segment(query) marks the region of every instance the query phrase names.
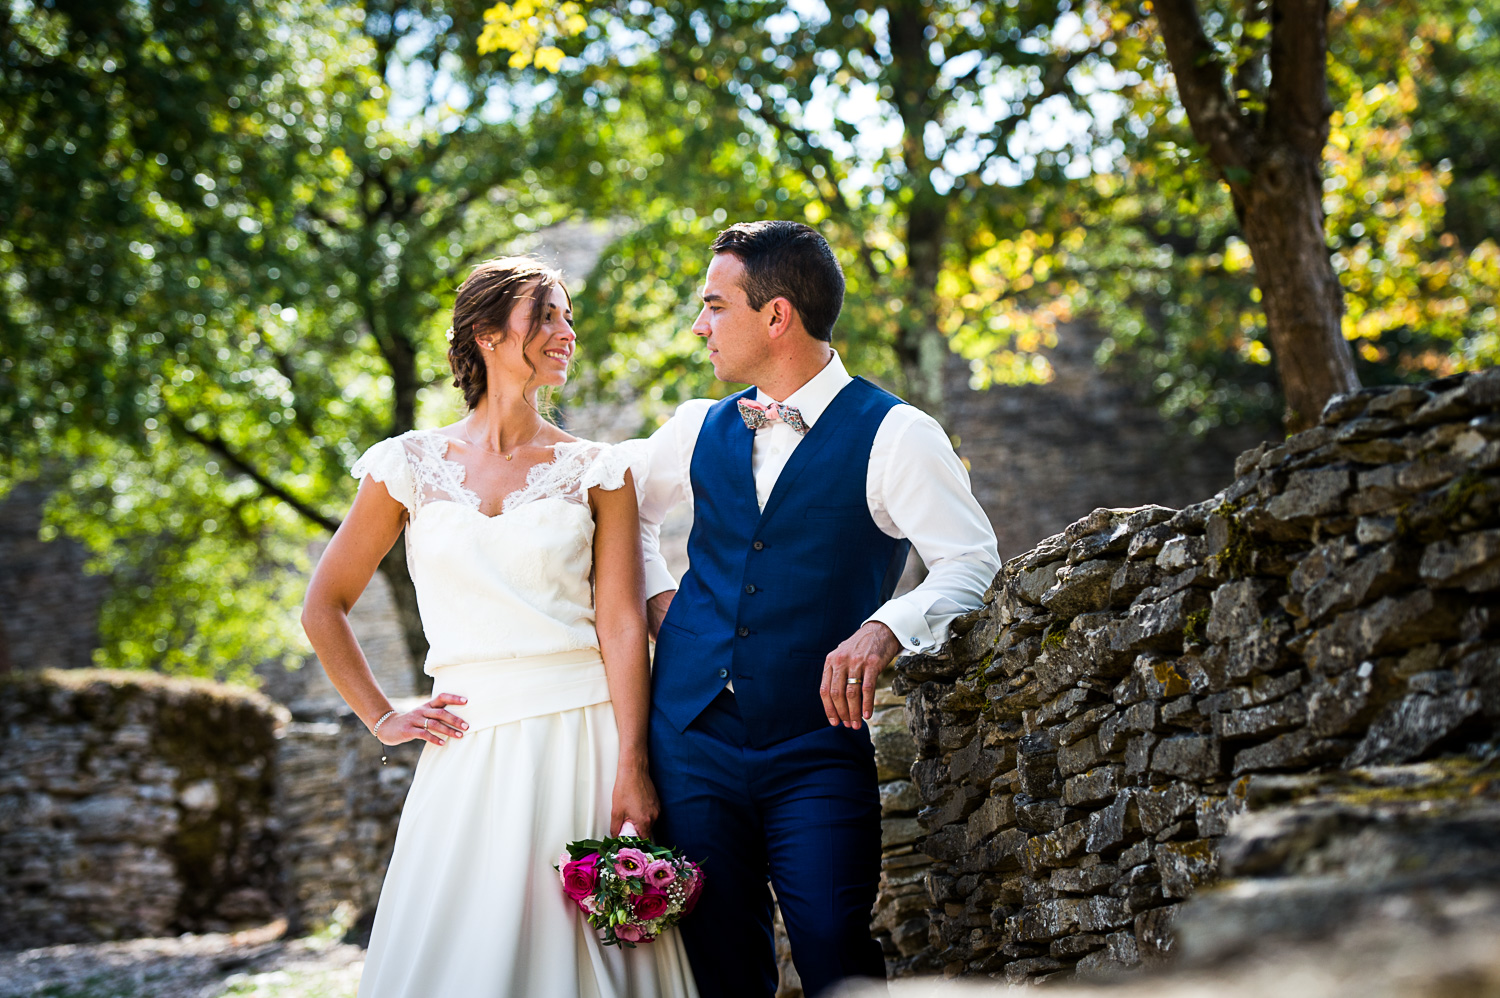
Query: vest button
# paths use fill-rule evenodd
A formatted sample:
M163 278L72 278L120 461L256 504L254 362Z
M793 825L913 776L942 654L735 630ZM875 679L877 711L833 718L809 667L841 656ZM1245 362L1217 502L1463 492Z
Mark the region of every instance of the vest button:
M720 678L727 678L729 674L727 668L721 668L717 671Z
M750 633L748 628L743 626L738 628L737 632L738 636L743 637L747 637Z
M744 592L747 594L754 594L757 590L755 584L749 584L744 587Z
M752 546L754 550L758 551L763 550L764 546L763 542L759 540L754 541Z

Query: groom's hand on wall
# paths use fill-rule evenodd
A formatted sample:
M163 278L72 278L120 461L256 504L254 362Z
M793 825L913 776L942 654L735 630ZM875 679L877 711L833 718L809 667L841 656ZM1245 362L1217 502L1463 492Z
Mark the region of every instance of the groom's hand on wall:
M666 615L676 590L668 590L657 594L647 601L647 611L649 635L653 641L657 640L660 626Z
M869 621L827 656L820 686L820 693L830 725L846 724L854 730L872 716L876 689L880 672L891 662L900 650L900 643L888 626L877 621ZM858 683L848 682L851 677L858 679Z

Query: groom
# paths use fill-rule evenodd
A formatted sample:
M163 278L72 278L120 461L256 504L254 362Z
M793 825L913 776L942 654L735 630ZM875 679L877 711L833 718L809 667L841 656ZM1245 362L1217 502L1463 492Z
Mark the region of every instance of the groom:
M826 241L810 227L782 220L731 225L715 240L694 332L705 339L717 379L755 386L726 399L688 401L652 438L648 466L638 470L652 622L658 624L650 734L651 772L663 804L656 837L706 865L706 890L681 930L703 998L771 998L777 987L769 880L783 913L796 967L809 997L848 977L884 977L883 953L869 931L880 868L880 812L873 750L867 728L879 673L900 651L936 648L953 617L977 606L999 567L995 538L945 433L933 419L846 370L829 343L844 296L844 276ZM661 519L680 500L693 504L688 569L679 587L664 567L658 542ZM912 544L929 570L923 584L899 599L890 599Z

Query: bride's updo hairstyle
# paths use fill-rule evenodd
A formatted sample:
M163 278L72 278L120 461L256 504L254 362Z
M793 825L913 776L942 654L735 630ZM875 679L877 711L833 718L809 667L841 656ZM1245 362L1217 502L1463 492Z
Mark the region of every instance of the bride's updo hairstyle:
M457 291L453 312L453 325L449 332L448 358L456 387L462 391L467 408L474 409L487 392L487 370L476 336L508 331L510 317L518 302L525 300L545 301L555 287L568 294L560 272L530 257L517 256L493 259L477 265ZM523 343L523 350L540 331L545 319L545 308L534 308ZM527 362L535 375L535 369L528 357Z

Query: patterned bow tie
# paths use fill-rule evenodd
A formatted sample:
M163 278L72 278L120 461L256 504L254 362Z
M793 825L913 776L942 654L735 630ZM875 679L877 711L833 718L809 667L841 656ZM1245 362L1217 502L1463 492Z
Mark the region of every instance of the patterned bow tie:
M739 411L746 426L752 430L758 430L777 420L782 422L800 435L805 434L808 429L798 408L773 402L768 405L743 398L738 401Z

